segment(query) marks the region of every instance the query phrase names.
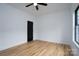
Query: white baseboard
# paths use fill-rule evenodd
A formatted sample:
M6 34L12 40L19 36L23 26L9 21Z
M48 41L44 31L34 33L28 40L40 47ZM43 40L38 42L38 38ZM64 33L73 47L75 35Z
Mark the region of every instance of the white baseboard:
M0 50L0 51L13 47L20 45L24 43L27 43L27 41L23 41L21 42L15 43L11 45L7 46L9 47L5 47L1 49Z

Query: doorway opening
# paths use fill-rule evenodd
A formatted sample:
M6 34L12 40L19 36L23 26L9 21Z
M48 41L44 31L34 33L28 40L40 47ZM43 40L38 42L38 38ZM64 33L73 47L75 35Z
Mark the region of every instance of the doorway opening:
M33 22L31 21L27 21L27 42L33 41Z

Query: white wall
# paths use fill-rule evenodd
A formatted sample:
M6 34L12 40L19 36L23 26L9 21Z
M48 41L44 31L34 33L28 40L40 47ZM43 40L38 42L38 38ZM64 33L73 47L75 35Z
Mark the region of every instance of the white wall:
M33 40L37 40L38 38L38 32L39 34L38 27L38 16L36 15L34 15L33 20L34 24L33 22L34 26L33 24L33 31L34 37L33 35Z
M8 5L9 4L0 4L0 50L2 50L16 45L19 44L26 42L27 42L27 20L29 20L33 21L33 19L34 19L32 15L29 14L17 9L13 7Z
M39 36L38 34L39 38L40 39L49 41L56 42L60 43L60 42L64 43L68 43L69 45L69 42L72 38L72 33L71 28L72 30L71 25L71 20L70 11L68 10L64 10L57 12L45 15L44 15L40 17L39 18Z

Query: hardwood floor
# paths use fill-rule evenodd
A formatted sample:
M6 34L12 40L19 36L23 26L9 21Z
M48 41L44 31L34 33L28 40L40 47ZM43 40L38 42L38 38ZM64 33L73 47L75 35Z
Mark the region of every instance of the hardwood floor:
M69 56L73 55L72 52L72 51L69 45L62 44L49 42L45 41L36 40L28 43L25 43L21 45L14 47L1 51L0 52L0 56Z

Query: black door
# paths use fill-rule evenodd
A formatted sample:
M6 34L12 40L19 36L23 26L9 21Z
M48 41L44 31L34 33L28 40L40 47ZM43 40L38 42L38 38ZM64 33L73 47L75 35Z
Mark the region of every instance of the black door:
M27 41L29 42L33 40L33 22L31 21L27 21Z

